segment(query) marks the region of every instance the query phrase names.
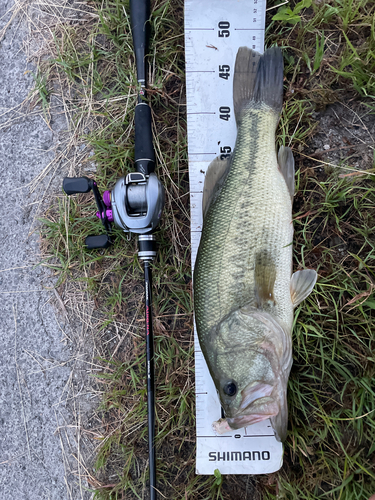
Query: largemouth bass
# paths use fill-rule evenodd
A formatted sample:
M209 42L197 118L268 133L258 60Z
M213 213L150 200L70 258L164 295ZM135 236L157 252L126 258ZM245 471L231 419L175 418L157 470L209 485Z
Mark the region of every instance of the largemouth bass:
M293 309L311 293L317 278L316 271L307 269L292 274L292 242L293 238L292 207L294 192L294 159L290 149L282 146L276 156L275 133L282 107L283 93L283 60L281 51L277 47L269 49L262 55L245 47L240 47L236 58L233 87L234 111L238 130L234 151L229 158L214 160L207 170L203 196L203 229L194 272L194 302L196 323L200 344L219 395L226 417L213 424L219 434L270 418L278 440L286 439L288 414L287 403L287 384L292 362L291 338L293 321Z

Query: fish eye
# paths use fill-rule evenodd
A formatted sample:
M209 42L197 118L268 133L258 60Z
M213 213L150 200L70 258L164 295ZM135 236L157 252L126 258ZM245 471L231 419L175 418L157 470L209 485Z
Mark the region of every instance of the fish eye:
M231 381L227 383L226 383L223 388L224 393L228 396L233 396L236 394L237 390L237 386L235 382Z

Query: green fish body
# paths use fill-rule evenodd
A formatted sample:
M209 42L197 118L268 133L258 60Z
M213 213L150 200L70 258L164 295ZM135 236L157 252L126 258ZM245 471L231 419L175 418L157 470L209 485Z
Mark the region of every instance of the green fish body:
M316 280L316 272L311 270L299 271L292 276L292 241L293 237L292 206L294 191L294 161L290 148L281 148L277 157L275 147L275 133L282 105L283 75L283 63L281 51L276 48L268 49L263 56L243 46L237 53L234 78L234 105L238 131L235 148L231 157L225 160L215 159L207 171L203 199L204 224L194 272L194 308L199 341L224 409L226 418L215 423L214 428L220 433L239 428L270 418L278 439L285 440L287 427L287 383L292 361L291 337L294 307L310 294Z

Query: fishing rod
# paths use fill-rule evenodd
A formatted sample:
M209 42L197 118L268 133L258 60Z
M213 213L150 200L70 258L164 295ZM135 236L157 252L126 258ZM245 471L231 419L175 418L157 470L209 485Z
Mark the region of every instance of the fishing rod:
M106 232L102 235L86 237L85 243L88 249L107 248L112 244L111 222L127 233L138 234L138 259L143 262L145 294L145 322L148 430L150 500L156 500L155 416L154 375L154 357L152 315L152 276L151 265L156 256L156 241L153 233L159 223L164 205L165 193L164 188L154 172L156 164L152 138L151 119L151 110L146 100L147 75L145 59L148 51L149 37L150 0L130 0L130 16L138 86L138 96L135 111L135 146L134 163L136 172L130 173L118 180L111 191L105 191L101 196L95 181L86 177L70 178L66 177L63 181L63 188L67 195L86 193L92 190L98 207L97 216L102 222Z

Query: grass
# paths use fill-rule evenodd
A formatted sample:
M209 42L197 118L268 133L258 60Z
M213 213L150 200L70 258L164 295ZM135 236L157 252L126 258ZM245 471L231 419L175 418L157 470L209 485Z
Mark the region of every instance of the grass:
M289 432L285 447L283 469L269 476L195 476L194 362L193 357L188 178L184 74L183 0L156 0L152 8L152 34L149 59L149 91L159 175L167 191L166 207L158 235L159 251L154 270L155 357L157 389L157 452L158 486L166 499L335 499L339 500L368 499L375 491L374 454L375 429L374 350L375 302L373 295L375 284L375 186L374 181L375 5L367 0L331 0L327 2L293 2L268 12L266 43L282 46L285 58L285 100L277 138L278 143L293 146L297 166L294 212L294 268L315 267L320 275L315 291L296 311L293 337L294 361L289 384ZM100 348L97 361L103 369L94 376L104 392L98 413L102 424L97 461L87 474L97 500L147 498L147 442L144 365L142 269L136 258L136 241L116 230L116 244L106 252L89 251L84 248L84 236L101 232L93 199L89 194L68 198L62 194L45 214L42 232L45 263L57 274L60 292L69 283L83 283L95 301L99 336L114 325L122 335L116 348L109 341ZM69 159L74 146L87 145L82 154L73 157L70 173L93 174L101 191L113 186L118 177L132 170L136 81L127 2L107 0L90 4L79 23L57 23L45 49L49 56L41 58L35 86L46 117L53 114L53 96L61 98L71 122L71 132L62 153ZM329 123L326 110L333 110Z

